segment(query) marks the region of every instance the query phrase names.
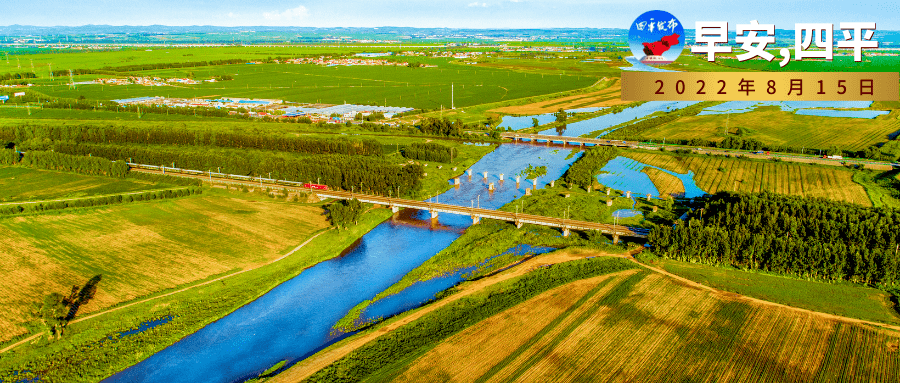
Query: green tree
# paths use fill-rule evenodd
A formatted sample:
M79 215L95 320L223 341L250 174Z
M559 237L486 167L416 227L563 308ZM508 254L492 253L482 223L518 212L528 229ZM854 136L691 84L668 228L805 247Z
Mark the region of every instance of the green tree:
M567 114L564 109L561 108L554 114L556 118L556 122L563 123L565 123L567 119Z
M534 128L537 128L540 124L539 120L536 118L532 118L532 124Z
M49 338L58 338L61 336L65 326L67 324L66 317L68 313L68 308L65 302L65 298L62 294L56 293L52 293L45 296L39 310L38 315L41 321L46 327Z

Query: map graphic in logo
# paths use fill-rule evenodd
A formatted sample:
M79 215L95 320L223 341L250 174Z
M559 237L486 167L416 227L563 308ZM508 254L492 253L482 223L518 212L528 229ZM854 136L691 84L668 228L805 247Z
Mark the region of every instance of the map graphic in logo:
M634 57L639 59L641 63L653 65L666 65L677 59L684 47L684 29L679 20L669 13L661 10L653 10L640 15L634 22L629 31L629 45Z

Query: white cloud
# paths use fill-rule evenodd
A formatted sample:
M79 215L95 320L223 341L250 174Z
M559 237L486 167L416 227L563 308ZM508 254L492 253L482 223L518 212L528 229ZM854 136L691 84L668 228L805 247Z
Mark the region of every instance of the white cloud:
M481 3L477 2L473 2L468 4L468 7L488 7L488 4L483 2Z
M278 11L272 12L264 12L263 17L268 20L277 21L288 21L305 19L308 15L308 9L302 5L295 8L279 12Z

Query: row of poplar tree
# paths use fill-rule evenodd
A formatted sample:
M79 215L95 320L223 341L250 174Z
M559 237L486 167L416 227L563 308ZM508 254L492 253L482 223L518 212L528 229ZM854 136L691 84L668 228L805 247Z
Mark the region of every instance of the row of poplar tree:
M845 280L873 285L896 286L900 280L899 236L900 214L895 209L872 208L817 198L806 198L765 193L751 194L721 192L707 198L703 207L693 210L687 218L673 226L660 225L652 230L649 239L657 255L678 260L753 269L828 280Z

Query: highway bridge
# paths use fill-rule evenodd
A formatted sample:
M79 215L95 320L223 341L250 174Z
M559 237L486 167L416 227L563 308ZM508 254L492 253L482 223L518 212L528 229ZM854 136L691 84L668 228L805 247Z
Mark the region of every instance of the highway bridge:
M617 243L620 237L646 238L650 230L646 229L624 226L549 217L520 213L515 213L472 207L463 207L454 205L362 194L343 191L336 191L310 190L321 198L350 199L356 199L363 202L389 206L394 212L398 212L400 208L411 208L430 212L432 218L437 218L440 213L444 213L471 216L475 225L483 218L501 220L515 223L518 228L526 223L563 229L563 236L568 236L571 230L578 230L582 231L597 230L613 236L613 240Z

